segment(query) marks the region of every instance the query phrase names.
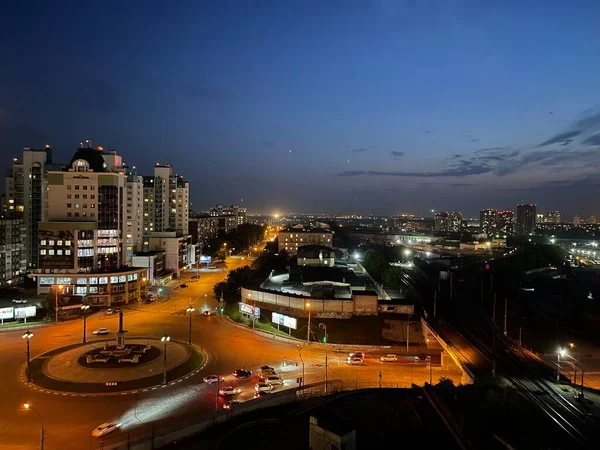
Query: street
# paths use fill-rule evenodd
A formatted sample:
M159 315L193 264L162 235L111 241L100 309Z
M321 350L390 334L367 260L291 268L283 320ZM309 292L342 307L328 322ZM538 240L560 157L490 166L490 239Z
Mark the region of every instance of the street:
M257 369L263 364L272 365L285 380L285 386L297 386L296 380L304 371L305 383L325 380L325 354L324 345L316 343L298 348L296 344L274 341L228 323L221 317L202 315L202 309L216 307L212 286L226 277L227 271L201 272L199 281L190 281L193 271L183 273L180 283L188 283L188 288L165 288L159 300L151 304L128 305L123 308L127 337L159 337L166 333L176 340L188 341L188 319L184 312L189 304L196 308L192 318L192 340L209 355L208 365L199 374L173 386L149 392L114 396L78 397L67 394L42 393L24 385L18 377L25 364L25 342L21 337L23 331L0 333L0 347L2 351L2 397L0 401L0 440L2 449L39 448L40 424L36 412L24 410L21 405L27 401L39 411L45 431L45 448L62 450L96 448L98 439L90 437L91 430L101 423L115 420L122 423L122 433L155 421L172 416L188 416L206 413L215 409L217 384L205 385L201 380L205 376L216 372L226 377L219 387L231 385L243 389L237 398L244 401L253 398ZM347 354L328 350L327 355L329 362L328 379L341 379L347 387L375 387L379 385L404 387L429 381L429 371L424 363L416 363L411 355L399 355L399 363L384 363L378 360L385 352L368 353L363 366L351 366L346 363ZM31 341L32 357L58 347L82 341L82 320L72 320L57 325L32 329L34 335ZM92 329L108 327L113 338L118 327L118 315L99 312L88 317L88 342L107 337L92 335ZM230 374L237 367L255 372L249 380L235 380ZM444 372L434 367L432 376L435 383L442 375L460 381L459 372ZM227 270L246 264L249 260L233 257L227 260ZM218 408L226 400L218 398Z

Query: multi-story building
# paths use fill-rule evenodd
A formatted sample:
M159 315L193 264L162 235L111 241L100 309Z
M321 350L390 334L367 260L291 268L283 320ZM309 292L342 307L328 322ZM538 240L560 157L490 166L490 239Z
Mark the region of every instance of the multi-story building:
M518 204L517 207L516 232L517 235L523 235L533 233L535 229L536 217L536 204Z
M547 218L545 217L543 213L537 213L536 216L536 224L539 223L545 223L547 222Z
M278 245L279 251L285 250L288 254L295 255L298 251L298 249L304 246L314 245L332 248L333 233L329 229L321 228L306 228L300 224L296 226L284 229L278 232Z
M592 214L588 220L588 224L597 224L597 220L596 216L593 216Z
M126 180L125 242L126 247L125 256L127 265L131 265L133 260L133 255L143 250L143 236L144 190L143 177L137 174L135 166L131 168L125 168Z
M503 235L512 235L514 231L514 212L510 210L498 210L496 216L496 233Z
M560 211L556 210L552 211L548 211L546 218L547 218L547 223L557 224L561 222L561 216Z
M27 268L25 247L26 239L26 231L22 214L17 214L13 211L0 217L0 287L5 287L18 285L23 283L23 278Z
M463 222L462 213L458 212L439 212L435 214L435 231L444 233L451 232L460 232L463 227Z
M169 165L162 166L157 164L154 169L154 176L143 178L144 194L143 222L143 243L144 251L149 250L149 236L154 232L172 231L187 232L189 225L189 183L184 180L182 176L173 173L173 168Z
M235 221L230 223L235 223L234 228L247 222L247 212L246 208L241 207L233 205L228 207L221 205L217 205L209 210L209 215L213 217L235 217Z
M192 238L192 243L201 245L208 240L217 236L219 231L219 218L209 216L207 217L194 217L189 219L189 233Z
M488 209L480 210L480 227L483 233L484 233L488 236L494 235L496 228L496 221L497 211L494 209Z
M161 251L165 253L165 269L170 272L178 273L183 269L191 266L196 261L195 248L196 246L192 244L190 236L184 234L179 231L164 231L162 232L154 232L150 237L150 251L153 252Z
M580 216L576 215L575 215L572 220L572 224L577 227L580 226L582 221Z

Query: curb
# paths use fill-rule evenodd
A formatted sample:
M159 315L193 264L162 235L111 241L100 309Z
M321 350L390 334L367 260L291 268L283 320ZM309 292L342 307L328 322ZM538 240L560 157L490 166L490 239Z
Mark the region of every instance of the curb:
M209 354L201 347L194 345L198 351L199 350L203 357L203 362L200 367L187 374L164 385L157 385L151 386L141 389L115 392L101 393L77 393L66 391L57 391L38 387L36 384L26 381L25 377L26 365L22 366L19 374L20 376L20 380L26 387L31 388L39 392L56 395L76 397L109 397L129 395L155 391L161 388L165 388L168 386L172 386L190 378L205 368L209 360Z

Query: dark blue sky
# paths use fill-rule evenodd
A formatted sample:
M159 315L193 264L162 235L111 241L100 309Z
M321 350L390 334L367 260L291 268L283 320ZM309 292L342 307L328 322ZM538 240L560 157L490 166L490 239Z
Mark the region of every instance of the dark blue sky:
M513 208L516 202L537 202L541 210L560 208L564 214L599 214L596 197L600 183L600 54L599 1L522 1L486 2L478 1L218 1L22 2L15 2L0 18L0 50L4 63L0 72L0 146L3 168L24 145L38 147L51 142L59 159L66 161L83 138L116 151L149 174L154 162L170 163L191 182L193 207L199 209L217 203L240 203L259 211L394 213L450 209L473 213L484 207Z

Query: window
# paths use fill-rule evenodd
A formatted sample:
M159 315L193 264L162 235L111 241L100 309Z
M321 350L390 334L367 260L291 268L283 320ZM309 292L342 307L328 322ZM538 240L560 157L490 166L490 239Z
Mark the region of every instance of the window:
M61 255L63 254L63 250L62 249L58 249L56 252L57 255Z
M94 285L98 284L98 278L96 277L93 277L89 278L89 283L90 285Z
M87 283L87 279L82 277L78 277L77 280L77 284L80 285L86 285Z
M83 199L87 199L88 198L87 194L84 194L83 197Z
M71 190L72 189L71 185L67 185L67 190Z
M90 213L90 217L95 217L95 213L91 212L93 213Z
M98 287L94 286L90 286L89 291L91 293L98 293Z
M113 283L118 283L119 281L119 277L115 276L111 276L110 278L110 282Z
M95 203L91 203L90 206L90 208L95 208Z
M46 242L46 240L41 240L40 243L40 245L44 246L47 245Z
M80 197L80 195L79 194L75 194L74 198L77 199L81 198Z
M47 252L46 249L41 249L40 251L40 255L46 255Z
M90 199L95 199L95 195L93 194L91 194L90 197Z
M63 245L63 241L62 240L58 240L56 245L58 246L62 246Z
M75 185L75 190L79 190L80 189L79 185Z
M70 212L68 212L66 213L67 217L72 217L72 213Z
M71 203L67 203L67 208L71 208L72 206L72 204Z
M77 211L75 214L74 212L74 217L79 217L79 213Z
M76 209L80 208L79 207L79 203L76 203L75 206Z
M70 249L66 249L65 251L65 255L71 255L71 251Z
M67 194L67 199L71 199L72 198L72 194Z
M40 277L40 285L53 285L54 283L54 277Z
M54 249L50 249L49 251L48 249L48 255L49 255L53 256L55 252L54 253Z
M95 190L95 186L93 184L91 187L90 185L90 190Z
M71 245L71 241L69 240L65 240L64 243L65 246L69 246Z
M84 203L83 206L83 208L87 209L87 203Z
M54 244L54 240L49 240L48 243L49 246L53 246Z
M108 278L106 277L99 277L98 282L100 284L107 284L108 282Z
M83 190L87 190L88 188L87 184L86 186L85 184L83 187Z
M71 278L69 277L58 277L56 281L57 284L71 284Z

